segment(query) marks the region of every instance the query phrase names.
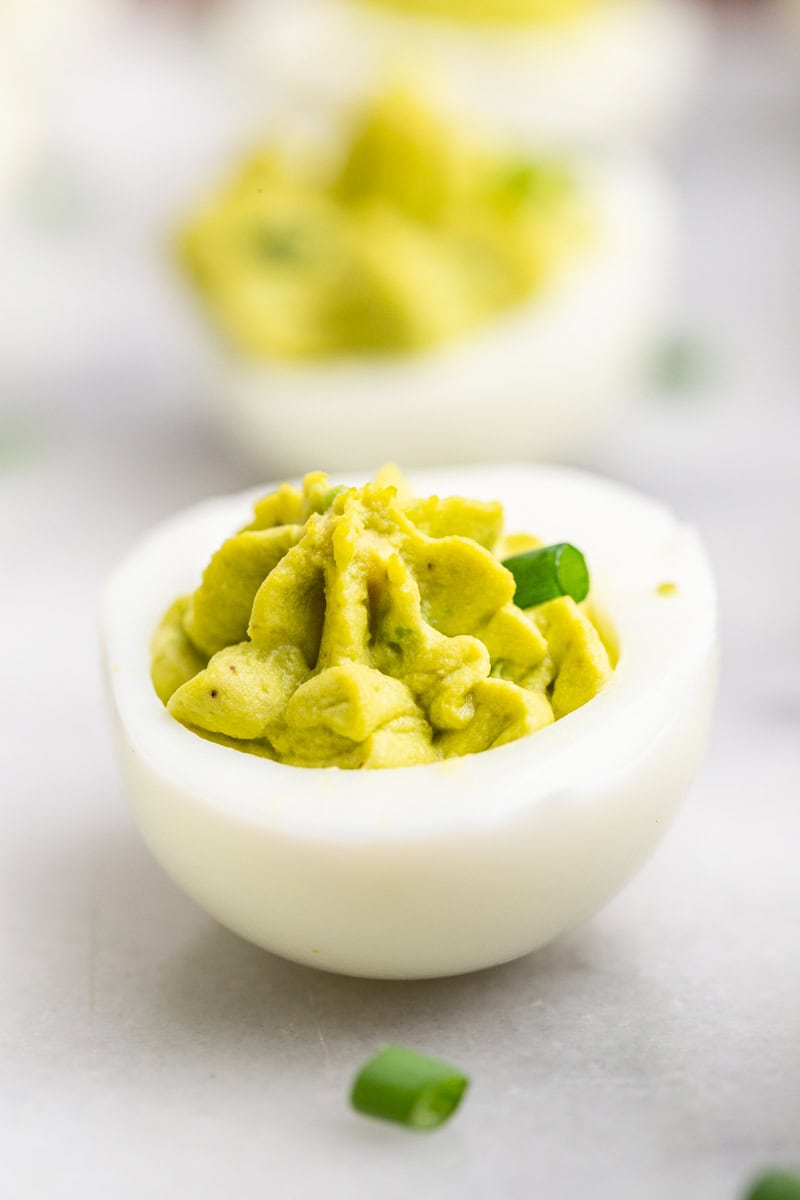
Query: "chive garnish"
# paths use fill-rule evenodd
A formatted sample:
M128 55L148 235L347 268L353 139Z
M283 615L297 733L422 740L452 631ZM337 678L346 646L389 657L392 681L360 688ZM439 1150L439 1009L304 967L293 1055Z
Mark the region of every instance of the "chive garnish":
M747 1200L800 1200L800 1176L781 1172L769 1172L756 1181L747 1195Z
M287 229L268 228L256 230L251 241L251 245L255 253L261 258L275 262L290 263L299 261L303 256L302 242L297 230Z
M445 1122L457 1108L468 1085L468 1079L457 1069L445 1063L400 1046L387 1047L366 1063L355 1078L351 1094L351 1103L357 1111L370 1116L395 1122L417 1130L433 1129Z
M580 603L589 593L589 574L583 554L575 547L567 543L559 543L516 555L504 560L503 565L513 574L516 584L514 603L521 608L529 608L565 595Z
M338 495L347 490L345 485L339 485L331 488L323 494L320 504L320 512L323 513L328 510Z

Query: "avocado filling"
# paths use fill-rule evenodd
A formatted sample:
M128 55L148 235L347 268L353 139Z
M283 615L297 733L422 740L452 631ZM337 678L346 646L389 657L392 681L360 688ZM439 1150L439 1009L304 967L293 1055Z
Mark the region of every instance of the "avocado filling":
M256 503L251 523L224 543L213 556L195 593L175 601L163 617L152 642L151 675L155 690L172 717L203 737L290 765L307 767L378 768L428 763L494 748L542 728L594 698L610 677L612 664L587 606L564 596L525 611L514 604L515 580L500 559L540 545L526 534L503 538L501 504L454 497L415 499L391 468L363 487L331 488L323 473L308 475L301 490L285 484Z
M544 288L572 250L584 240L589 226L579 186L562 164L522 160L489 151L454 128L407 90L395 89L380 97L361 115L337 163L291 162L273 147L248 159L225 188L194 215L181 236L181 258L224 336L244 355L261 359L316 360L351 355L415 352L455 340Z

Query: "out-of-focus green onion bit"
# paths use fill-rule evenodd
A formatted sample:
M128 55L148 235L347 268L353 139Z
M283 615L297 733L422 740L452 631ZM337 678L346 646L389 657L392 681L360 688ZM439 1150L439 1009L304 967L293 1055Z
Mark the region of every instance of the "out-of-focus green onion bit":
M339 485L331 488L323 495L321 503L321 511L326 512L333 503L337 496L347 489L344 485Z
M514 603L521 608L529 608L566 595L579 603L585 599L589 591L589 574L583 554L573 545L566 543L558 543L503 559L503 565L513 574L516 584Z
M416 1130L430 1130L443 1124L456 1110L468 1085L468 1078L451 1065L397 1045L387 1047L364 1065L355 1079L351 1094L351 1103L357 1111L366 1115L397 1123Z
M746 1195L746 1200L800 1200L800 1176L780 1171L775 1171L767 1173L754 1183Z
M690 338L678 336L666 342L660 349L654 361L653 375L656 386L666 392L677 393L686 393L703 384L708 373L708 366L702 345Z

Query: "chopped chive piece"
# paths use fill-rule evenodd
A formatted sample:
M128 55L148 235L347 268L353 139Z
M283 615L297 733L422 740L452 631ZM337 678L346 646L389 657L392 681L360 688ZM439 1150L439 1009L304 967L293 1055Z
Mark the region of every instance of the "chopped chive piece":
M654 366L654 375L657 386L670 391L685 391L702 382L706 367L702 347L690 339L683 337L676 337L663 345L657 356Z
M303 256L303 249L297 230L267 228L269 229L258 229L253 236L251 244L255 253L261 258L277 262L290 263L299 261Z
M577 548L567 543L559 543L519 554L503 560L503 565L513 574L516 584L514 603L521 608L529 608L565 595L580 603L589 593L589 575L584 556Z
M357 1111L370 1116L395 1122L417 1130L433 1129L445 1122L457 1108L468 1085L467 1077L450 1065L400 1046L388 1046L364 1065L355 1079L351 1094L351 1103Z
M338 485L325 492L320 503L320 512L324 513L328 510L338 495L347 489L344 485Z
M747 1194L747 1200L800 1200L800 1176L781 1172L769 1172L758 1180Z

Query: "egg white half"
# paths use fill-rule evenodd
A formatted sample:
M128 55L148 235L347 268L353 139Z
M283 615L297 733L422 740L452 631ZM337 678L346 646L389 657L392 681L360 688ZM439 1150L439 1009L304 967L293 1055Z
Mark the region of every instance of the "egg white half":
M695 87L707 58L710 38L708 19L693 0L625 0L604 4L565 24L536 28L464 23L375 8L354 0L330 0L265 7L259 0L247 0L238 6L226 6L222 38L239 77L244 69L256 98L283 92L291 101L349 107L361 102L391 75L411 74L432 83L466 120L479 122L494 134L534 148L603 145L664 137L676 123Z
M194 588L213 549L247 519L254 493L213 499L162 524L132 551L108 584L103 607L103 641L119 754L136 821L153 854L181 887L219 921L264 948L311 966L367 977L410 978L445 976L507 961L542 946L593 913L621 887L657 843L693 775L706 741L716 673L716 607L712 575L698 537L661 506L605 479L565 468L538 466L484 467L411 473L417 494L455 494L503 500L509 529L532 530L547 540L572 540L587 553L595 600L612 623L620 657L613 678L599 696L550 727L501 748L439 764L374 771L293 768L202 740L170 717L154 693L149 676L149 646L154 627L173 598ZM664 581L678 585L672 595L657 592Z
M308 463L323 462L332 470L366 468L389 457L414 466L524 458L569 460L579 453L607 417L630 397L668 321L677 263L677 219L673 193L658 167L646 160L624 157L578 167L596 230L591 243L577 248L559 275L528 302L484 324L462 340L412 355L359 356L319 362L248 362L228 354L218 360L218 376L213 392L220 422L239 452L266 474L303 472Z

